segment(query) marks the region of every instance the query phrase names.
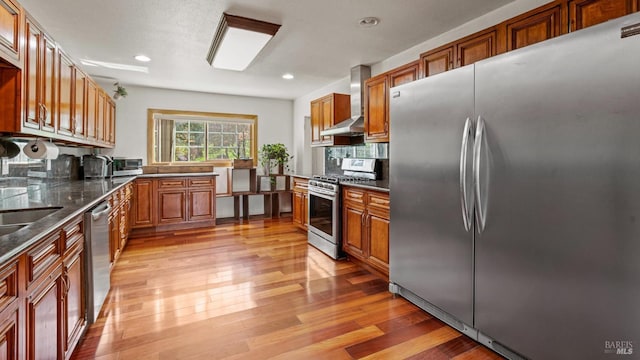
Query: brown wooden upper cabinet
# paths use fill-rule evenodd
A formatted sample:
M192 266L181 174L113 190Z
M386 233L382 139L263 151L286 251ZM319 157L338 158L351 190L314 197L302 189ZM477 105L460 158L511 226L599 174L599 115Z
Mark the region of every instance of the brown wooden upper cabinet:
M476 62L497 55L497 33L495 28L490 28L488 30L473 34L458 41L455 45L456 67L460 67L472 64Z
M568 2L570 23L570 31L575 31L604 22L608 20L616 18L636 12L640 10L640 0L571 0Z
M454 69L454 53L455 49L453 45L446 45L444 46L421 54L420 59L420 71L421 77L426 77Z
M389 142L390 125L389 116L389 88L409 82L417 80L419 75L420 64L418 60L413 62L387 72L378 75L365 81L364 102L365 136L365 142Z
M72 110L72 100L75 95L73 85L74 64L62 51L58 51L58 69L57 76L58 80L57 117L57 132L60 134L69 136L73 135L74 128L72 119L75 114Z
M24 70L25 88L23 103L25 107L24 127L55 133L55 98L56 94L55 63L56 46L52 39L47 36L31 18L27 15L26 20L25 34L26 42L25 46L26 50L26 54Z
M498 43L497 39L498 33L496 26L473 34L454 42L426 52L420 55L420 77L427 77L459 67L472 64L478 61L494 56L498 53Z
M311 112L312 146L321 146L344 145L350 144L350 139L347 137L321 136L321 131L330 127L341 121L348 119L351 115L350 108L350 95L333 93L312 101L311 104Z
M9 61L15 66L20 67L20 52L19 45L22 9L18 3L13 0L0 0L0 57L6 58Z
M558 36L567 32L567 23L565 13L565 6L559 2L553 2L521 15L505 22L506 38L506 51L510 51L540 42Z

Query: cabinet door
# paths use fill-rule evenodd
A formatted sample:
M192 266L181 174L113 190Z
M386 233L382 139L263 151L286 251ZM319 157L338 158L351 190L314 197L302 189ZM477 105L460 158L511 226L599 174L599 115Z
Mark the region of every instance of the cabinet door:
M116 109L115 102L113 101L107 96L108 130L108 143L111 145L115 145L115 135L116 115Z
M570 26L570 31L576 31L591 26L638 11L640 7L640 0L574 0L569 2Z
M105 93L99 89L96 89L96 131L97 141L102 143L105 142L107 130L105 112L106 114L106 102Z
M399 68L393 70L389 72L389 87L391 88L399 85L417 80L419 76L419 61L415 61Z
M189 189L189 221L211 220L215 220L215 190L211 188L204 188L200 189Z
M388 216L381 216L377 214L369 213L366 220L367 236L369 240L368 243L369 247L368 252L369 257L368 259L371 264L386 274L388 274L389 260L389 220Z
M83 261L84 252L83 243L79 242L78 247L73 250L71 254L67 255L64 261L63 282L64 303L63 314L63 342L65 354L65 358L70 358L74 346L77 342L86 324L85 309L86 309L84 291L85 278L84 273Z
M18 350L19 346L18 337L18 314L19 310L16 306L15 309L3 315L0 321L0 360L12 360L18 358Z
M33 291L27 298L27 317L26 321L27 349L27 359L31 360L48 359L55 359L60 358L61 350L59 342L59 324L61 304L60 281L60 276L61 268L59 268L42 283L40 287Z
M360 259L365 259L366 256L365 251L365 242L363 229L365 218L365 213L364 208L347 203L343 206L343 250L353 256Z
M87 88L86 103L86 137L91 140L97 140L97 108L97 101L98 91L97 86L91 79L87 78L86 83Z
M74 66L70 59L62 52L58 52L58 100L56 108L57 108L57 133L65 135L73 135L73 123L72 119L75 113L72 108L72 100L74 96L73 81Z
M293 210L292 219L293 223L299 227L303 227L303 206L304 202L303 193L298 191L293 191Z
M507 21L506 25L507 47L507 51L511 51L520 48L561 35L563 33L562 18L562 7L559 3L552 7L546 6L536 11L531 12Z
M365 101L364 106L365 116L365 138L367 142L388 142L389 138L388 133L388 100L387 96L388 82L386 74L369 79L365 83Z
M19 57L20 53L19 48L19 32L21 9L18 3L13 0L0 0L0 56L5 55L10 59L15 60L16 63L19 63Z
M23 127L40 129L40 122L39 118L41 110L39 105L40 97L39 92L40 80L39 55L41 39L43 35L41 31L27 17L25 29L25 53L24 76L24 84L25 88L24 95L24 103L25 110Z
M491 30L485 31L467 37L456 43L457 67L460 67L472 64L476 62L496 55L497 50L496 41L496 33L495 28Z
M186 202L187 196L187 190L179 190L164 190L158 192L158 224L163 224L180 223L187 220Z
M133 227L149 227L155 225L155 200L153 185L153 180L147 179L136 179L134 183L133 212L133 218L134 220Z
M334 124L333 111L333 103L332 98L325 98L321 103L322 130L330 128ZM322 143L327 143L331 141L332 137L330 136L321 136Z
M308 227L309 219L309 198L308 193L304 193L303 196L303 214L302 221L305 231Z
M49 132L55 132L56 88L56 46L54 41L46 35L43 35L42 40L42 49L41 62L40 66L42 70L41 107L42 111L41 118L42 119L41 130Z
M72 103L73 109L72 119L74 136L80 138L86 137L86 116L85 109L86 87L87 81L86 76L79 68L74 67L73 71L74 73L73 82L74 80L73 99Z
M454 66L454 46L448 46L448 47L437 49L421 54L420 59L421 73L423 78L451 70Z
M323 128L322 117L322 109L320 101L311 102L311 130L312 128L311 138L312 144L320 144L322 140L320 134Z

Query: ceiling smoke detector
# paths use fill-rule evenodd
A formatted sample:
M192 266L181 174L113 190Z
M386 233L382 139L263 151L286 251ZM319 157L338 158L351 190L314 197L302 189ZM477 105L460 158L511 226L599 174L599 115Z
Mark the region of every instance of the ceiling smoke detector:
M379 18L375 17L366 17L359 20L359 25L362 27L373 27L379 24L380 21Z

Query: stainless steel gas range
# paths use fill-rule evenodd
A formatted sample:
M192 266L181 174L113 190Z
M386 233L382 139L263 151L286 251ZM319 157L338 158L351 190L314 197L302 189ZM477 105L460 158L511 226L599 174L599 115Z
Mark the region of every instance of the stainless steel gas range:
M309 181L308 189L309 199L309 207L308 242L315 247L334 259L339 259L344 257L342 250L342 233L341 194L340 183L375 180L379 178L379 162L375 159L344 159L342 165L343 174L329 175L315 175Z

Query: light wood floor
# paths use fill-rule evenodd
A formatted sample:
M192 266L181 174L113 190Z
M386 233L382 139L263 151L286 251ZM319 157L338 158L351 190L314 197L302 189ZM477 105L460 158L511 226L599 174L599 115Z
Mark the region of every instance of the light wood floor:
M306 233L296 229L287 218L280 220L253 221L239 225L224 225L208 230L182 231L148 237L131 239L112 273L112 289L99 319L89 330L75 352L73 359L406 359L499 359L498 355L476 343L404 300L389 293L386 282L347 261L335 262L306 243Z

